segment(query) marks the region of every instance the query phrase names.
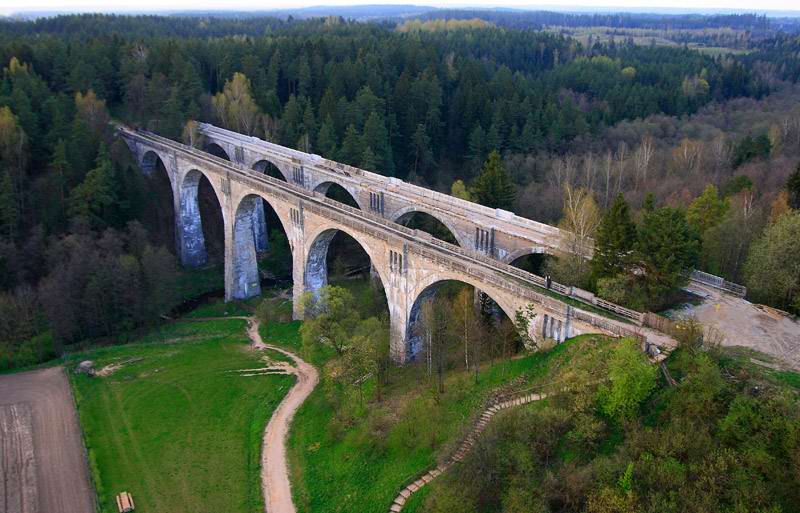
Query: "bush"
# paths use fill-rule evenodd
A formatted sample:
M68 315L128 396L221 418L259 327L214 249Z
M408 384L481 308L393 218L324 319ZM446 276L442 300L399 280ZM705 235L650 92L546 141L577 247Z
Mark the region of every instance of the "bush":
M612 277L604 278L599 279L597 283L597 295L609 301L637 310L642 311L647 308L647 297L646 292L638 282L634 276L620 274Z
M635 341L623 338L613 352L609 364L609 376L611 383L600 388L599 397L602 409L608 416L617 420L622 420L630 418L637 412L640 405L656 386L657 368L649 363L646 357L640 350Z

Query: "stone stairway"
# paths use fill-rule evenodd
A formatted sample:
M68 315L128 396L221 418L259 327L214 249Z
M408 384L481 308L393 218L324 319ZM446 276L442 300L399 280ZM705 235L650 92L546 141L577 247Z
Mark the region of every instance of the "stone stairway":
M461 462L474 445L477 439L484 430L493 416L500 411L509 408L531 403L546 398L549 394L527 393L512 399L495 401L483 411L474 427L462 441L453 455L444 463L429 471L407 486L397 495L389 509L389 513L396 513L400 512L411 495L429 483L444 472L455 463Z

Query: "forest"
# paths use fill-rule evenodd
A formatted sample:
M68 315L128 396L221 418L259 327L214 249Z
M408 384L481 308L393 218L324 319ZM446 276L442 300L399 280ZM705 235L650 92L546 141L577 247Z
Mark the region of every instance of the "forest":
M0 21L0 146L0 367L18 367L49 358L67 344L121 334L154 323L177 302L174 283L180 281L169 224L162 215L158 179L144 177L107 124L112 118L180 140L188 120L201 120L461 196L593 237L607 260L585 267L565 256L545 264L556 279L595 289L608 298L637 308L661 309L683 280L682 267L695 266L750 285L754 299L796 312L800 307L800 272L797 263L798 230L800 121L797 115L798 39L757 17L728 20L739 29L769 31L748 42L748 52L711 54L683 46L639 45L632 40L585 43L558 33L502 27L493 20L442 23L422 21L404 29L390 21L360 23L333 16L304 20L255 17L241 18L80 15L25 21ZM676 245L684 249L676 260L668 252ZM502 194L490 193L499 179Z

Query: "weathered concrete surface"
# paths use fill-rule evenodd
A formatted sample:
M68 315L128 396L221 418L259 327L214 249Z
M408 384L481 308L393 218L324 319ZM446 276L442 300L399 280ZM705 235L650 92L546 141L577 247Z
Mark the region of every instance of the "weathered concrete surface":
M745 299L722 293L717 289L691 282L687 289L700 296L705 298L701 305L689 305L675 312L678 315L690 315L696 317L703 325L717 328L724 336L723 346L740 346L754 349L784 361L794 368L800 370L800 323L790 318L774 314L751 303Z
M198 190L200 180L203 176L201 172L194 170L183 177L179 191L180 204L178 230L180 245L180 253L182 264L188 267L196 267L204 265L208 260L203 231L198 199Z
M12 513L94 513L94 493L91 487L82 444L81 433L68 380L60 367L0 376L0 464L0 510Z
M466 283L487 294L513 320L517 312L530 312L534 314L529 327L532 335L562 339L581 333L602 331L631 335L630 326L571 308L563 303L535 291L536 283L532 276L503 262L496 251L506 232L523 233L521 218L466 202L451 205L438 203L435 208L423 202L424 209L446 210L456 217L446 219L464 245L459 248L393 222L392 209L402 216L407 205L393 204L388 189L375 196L367 180L358 189L350 182L342 186L358 194L367 209L352 208L314 192L316 168L304 167L308 163L293 150L283 148L285 160L270 160L292 180L279 180L251 170L251 163L274 158L260 153L255 155L236 138L216 141L235 161L231 163L152 134L120 128L121 135L139 156L154 152L166 162L172 180L182 185L179 191L182 209L183 234L195 234L201 221L191 206L196 203L196 192L192 187L202 174L208 179L219 201L225 228L225 279L227 299L251 297L260 294L256 256L257 232L253 222L259 197L271 205L286 233L293 257L294 305L295 318L301 318L300 298L305 290L316 290L327 282L326 257L330 241L337 231L344 231L358 243L370 257L372 268L383 284L389 306L391 351L394 361L403 362L413 357L417 348L413 343L413 324L421 299L446 280ZM563 233L556 228L526 220L531 225L522 240L528 249L532 243L550 248L561 247ZM421 198L418 186L391 182L393 189ZM369 211L373 206L389 209L382 212ZM495 223L490 227L481 223L488 219ZM357 180L366 180L370 176L358 175ZM475 248L469 247L472 240L478 242ZM196 234L188 239L200 241Z

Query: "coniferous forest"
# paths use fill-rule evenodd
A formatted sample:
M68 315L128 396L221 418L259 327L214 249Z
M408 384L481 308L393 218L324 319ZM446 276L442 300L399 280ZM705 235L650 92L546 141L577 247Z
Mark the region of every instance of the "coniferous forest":
M488 204L486 183L501 179L507 192L496 205L539 221L575 228L574 212L594 218L592 230L581 235L625 249L626 261L601 262L578 270L568 258L546 264L553 277L598 291L610 299L640 309L660 309L680 284L681 269L656 257L666 248L682 248L678 261L750 285L755 299L796 313L800 308L800 270L787 278L783 270L797 265L800 248L774 243L780 233L798 234L800 198L798 90L800 39L760 17L714 17L714 23L738 33L737 39L677 36L672 44L658 44L623 30L664 29L666 22L583 18L541 19L522 27L495 16L454 15L406 22L385 20L367 24L333 17L307 19L256 17L64 15L32 21L0 21L0 248L0 369L44 361L75 342L119 335L152 324L181 300L180 275L174 256L169 189L158 176L144 177L108 124L113 119L182 140L187 120L201 120ZM578 38L546 26L603 24L622 31L615 37ZM708 51L689 44L689 40L729 42L737 51ZM651 270L651 282L630 270L643 267ZM700 30L687 18L675 30ZM626 226L627 234L609 233L607 226ZM751 253L769 266L752 266ZM244 116L227 116L233 104Z

